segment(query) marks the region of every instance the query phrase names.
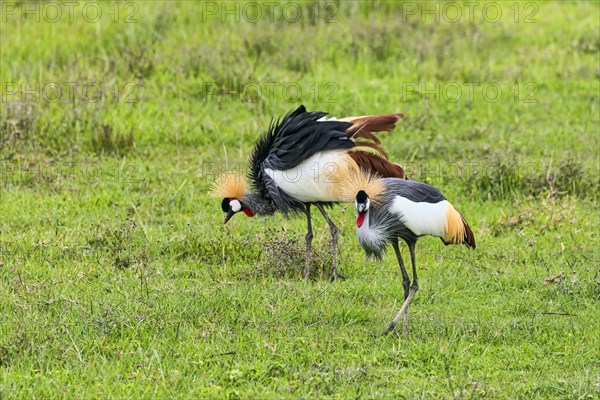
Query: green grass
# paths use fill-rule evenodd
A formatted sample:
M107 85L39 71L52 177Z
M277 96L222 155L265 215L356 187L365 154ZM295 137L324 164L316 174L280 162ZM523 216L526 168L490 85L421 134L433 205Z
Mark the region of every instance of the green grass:
M600 244L598 239L600 67L599 5L595 2L518 2L519 22L515 23L513 2L502 3L503 16L498 23L484 21L478 5L472 22L466 13L456 24L407 14L414 2L299 3L303 15L296 24L281 14L281 3L258 24L225 16L219 1L214 15L195 2L121 2L116 22L112 2L102 3L103 19L87 23L76 5L73 24L66 15L57 23L20 19L23 6L42 11L45 3L19 2L14 16L2 4L0 66L3 99L0 123L1 168L0 253L0 398L395 398L586 399L600 396ZM378 337L401 305L402 287L399 270L392 253L381 262L365 261L354 234L352 208L336 206L331 214L341 229L341 271L347 280L329 283L328 230L323 220L316 218L315 263L310 282L302 280L304 219L236 217L224 228L219 200L207 195L215 172L227 168L242 169L256 138L265 131L271 119L301 104L339 116L399 111L407 115L394 132L381 136L391 158L405 165L411 177L437 185L461 211L474 229L478 246L474 251L424 238L416 248L420 288L410 308L410 335ZM52 83L106 84L104 95L96 103L77 97L53 103L11 92L22 83L27 89ZM473 98L417 93L420 81L428 88L474 85ZM503 94L494 102L485 99L480 88L487 84L500 86ZM297 96L281 88L292 83L302 91ZM138 22L124 22L133 9ZM534 24L522 20L535 10Z

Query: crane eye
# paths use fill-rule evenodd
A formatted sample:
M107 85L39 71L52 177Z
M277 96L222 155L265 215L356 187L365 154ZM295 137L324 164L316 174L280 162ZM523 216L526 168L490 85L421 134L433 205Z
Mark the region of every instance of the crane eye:
M228 212L229 210L230 204L230 200L228 198L224 198L221 205L223 213L224 212Z

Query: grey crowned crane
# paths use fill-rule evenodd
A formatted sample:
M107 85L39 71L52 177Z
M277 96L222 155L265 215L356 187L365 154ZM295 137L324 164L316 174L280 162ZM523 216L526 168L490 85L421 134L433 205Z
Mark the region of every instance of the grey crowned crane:
M441 238L445 245L462 244L474 249L476 245L473 232L463 217L436 188L421 182L390 178L380 178L365 170L348 176L342 189L343 195L347 202L354 201L356 216L356 232L360 243L368 257L373 256L380 259L389 242L393 247L402 273L404 293L404 303L384 333L392 331L403 315L403 334L408 334L408 307L418 288L418 282L415 261L415 248L417 240L422 236L429 235ZM409 246L412 268L412 283L406 270L399 248L399 238Z
M391 131L399 119L403 118L403 114L388 114L325 120L326 112L307 112L303 105L276 121L272 121L266 134L257 141L250 161L249 188L244 179L234 174L225 174L213 185L213 196L223 198L222 209L226 214L225 223L235 214L242 211L249 217L256 215L271 215L278 211L287 214L302 213L306 215L308 230L306 236L305 279L309 276L311 246L313 235L311 219L311 206L315 205L325 219L331 231L333 250L332 281L338 277L337 260L338 229L326 212L324 207L341 201L340 192L342 177L346 177L350 172L362 169L387 177L405 178L404 170L398 165L388 161L375 132ZM376 150L379 154L366 150Z

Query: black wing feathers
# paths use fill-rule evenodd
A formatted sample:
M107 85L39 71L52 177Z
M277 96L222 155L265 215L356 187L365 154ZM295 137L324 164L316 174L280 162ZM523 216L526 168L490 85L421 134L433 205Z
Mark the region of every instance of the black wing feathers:
M265 138L272 137L269 151L261 155L265 167L280 170L285 170L295 167L303 161L320 151L339 149L347 149L355 147L345 131L353 125L349 122L335 121L317 121L327 114L323 112L307 112L302 105L300 108L287 115L279 122L272 124Z
M250 160L250 169L249 178L252 184L262 197L273 201L281 211L285 213L289 211L304 211L304 205L280 190L272 179L264 171L265 167L276 170L286 170L296 167L302 162L316 153L322 151L340 149L349 149L355 146L346 131L353 125L349 122L339 121L317 121L328 113L321 112L307 112L304 106L300 106L299 108L285 115L282 119L271 122L268 132L257 142Z
M421 182L394 178L385 178L384 180L386 184L388 194L393 195L399 195L414 202L418 202L437 203L445 200L445 197L434 187Z

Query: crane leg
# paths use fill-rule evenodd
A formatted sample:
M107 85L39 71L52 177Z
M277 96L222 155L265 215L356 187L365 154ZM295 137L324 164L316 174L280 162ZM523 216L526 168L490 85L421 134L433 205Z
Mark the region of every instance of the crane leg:
M391 243L393 247L399 264L400 266L403 280L404 298L404 302L408 297L409 293L409 289L411 282L407 271L404 265L399 248L398 240ZM403 315L403 333L405 336L408 332L408 308L407 306Z
M310 204L306 204L306 208L305 212L307 217L307 226L308 230L306 236L306 245L305 266L305 270L304 275L305 281L309 279L310 266L311 260L311 247L313 236L311 217L310 210Z
M413 277L412 283L410 284L408 294L401 308L386 330L385 329L384 334L386 334L392 331L395 327L399 321L402 316L407 312L410 302L416 293L418 289L418 279L416 271L415 258L415 242L407 242L410 251L412 267ZM398 249L397 255L401 268L405 270L400 254ZM407 334L407 322L406 324L406 331L402 330L404 334ZM395 249L396 251L397 244Z
M316 205L328 224L331 232L333 252L332 257L333 266L332 271L331 281L335 281L338 277L343 278L343 276L338 274L337 267L337 257L338 235L338 229L330 218L325 211L321 204L317 203Z
M416 292L418 289L418 279L416 270L415 255L415 248L416 242L408 243L408 244L411 256L412 271L413 275L413 280L411 285L411 289L412 289Z

